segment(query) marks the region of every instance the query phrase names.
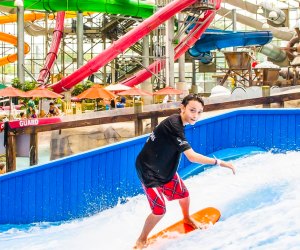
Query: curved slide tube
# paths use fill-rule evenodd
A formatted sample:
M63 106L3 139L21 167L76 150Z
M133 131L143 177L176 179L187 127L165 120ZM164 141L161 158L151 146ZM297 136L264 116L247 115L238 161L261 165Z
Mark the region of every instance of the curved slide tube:
M263 23L248 16L240 15L242 14L236 13L237 21L248 26L256 29L257 30L263 30L262 27ZM294 36L294 32L283 30L282 29L270 26L268 29L268 30L272 32L273 36L282 40L288 41ZM221 7L219 11L218 12L219 15L224 16L229 19L232 20L232 14L231 10Z
M32 21L39 20L45 18L45 14L43 13L27 13L25 14L24 15L24 20L27 21ZM9 34L1 33L0 34L0 40L14 45L15 46L17 46L17 37L14 36ZM12 23L17 21L17 15L15 14L10 14L6 16L0 16L0 24ZM17 53L0 58L0 66L2 66L6 64L15 62L17 59ZM24 46L24 54L28 54L30 50L29 44L25 43ZM54 15L50 15L49 19L53 19Z
M17 37L16 37L12 35L0 32L0 41L6 42L11 44L15 46L17 46ZM17 59L17 53L9 55L8 55L4 57L0 58L0 66L2 66L9 63L15 62ZM26 43L24 43L24 54L28 54L30 50L30 49L29 45Z
M208 27L213 20L215 16L215 10L209 10L205 12L203 19L199 19L199 22L195 26L183 40L176 46L174 60L176 60L195 44L196 42ZM141 70L136 74L120 83L129 86L134 86L139 84L145 81L165 67L165 60L158 60L153 63L146 69ZM216 9L217 11L220 7L221 0L216 0ZM191 38L190 34L193 34Z
M271 11L275 11L277 15L277 17L273 19L270 19L268 20L276 25L280 25L285 22L286 18L286 16L284 12L281 9L274 7L270 1L271 0L260 2L262 3L255 5L257 4L250 3L249 1L233 0L226 0L226 3L230 4L245 10L254 14L257 14L257 11L259 7L262 7L262 9L264 13L260 14L263 16L268 16Z
M57 55L60 45L61 39L63 35L64 25L64 17L70 18L74 18L75 14L71 12L67 12L65 16L65 12L58 12L56 18L56 26L53 33L53 37L49 53L47 55L45 65L41 71L38 78L38 82L43 84L47 81L54 63L57 57ZM42 19L46 16L44 13L28 13L24 14L24 21L34 21ZM15 22L17 21L17 14L10 14L6 16L0 16L0 24ZM0 60L0 66L17 61L17 54L13 55L9 55L1 59ZM15 45L15 39L8 38L8 40L3 40L0 36L0 40L11 43ZM55 15L51 14L47 16L50 19L54 19ZM24 50L26 55L30 50L27 44L28 49ZM5 34L2 35L5 37Z
M53 33L54 31L54 29L48 29L35 24L32 22L25 22L24 28L26 33L31 36L43 36L49 32ZM76 18L76 12L72 11L66 11L65 14L65 18ZM72 28L68 27L65 27L63 31L65 35L67 32L67 34L71 32ZM48 19L52 20L56 18L56 13L54 14L48 14L47 20ZM93 12L83 12L83 15L89 15L93 14Z
M25 13L24 16L24 20L26 23L25 27L24 27L26 32L30 35L33 36L38 36L45 35L46 33L46 29L39 26L37 26L31 21L36 21L38 20L45 19L46 15L45 13L31 12L33 13ZM0 16L0 24L4 24L8 23L17 22L17 14L9 14L4 16ZM65 18L76 18L76 13L73 11L66 11ZM56 14L48 14L47 19L52 20L56 18ZM0 10L4 12L9 11L8 7L5 7L1 6L1 1L0 3ZM88 15L93 14L93 12L83 12L83 15ZM36 26L32 29L29 28L33 26Z
M271 59L276 62L281 62L279 63L286 61L286 63L288 63L287 59L287 55L286 51L282 50L281 48L276 45L270 43L270 44L265 45L258 51L261 53L267 56Z
M270 22L278 26L279 25L283 24L286 20L286 16L284 12L281 9L277 8L274 7L273 3L272 3L268 0L269 1L264 1L260 3L260 5L262 8L264 12L262 15L267 16L269 16L270 12L276 12L277 16L276 18L269 18Z
M118 55L134 44L139 40L147 35L161 24L179 12L180 12L189 6L197 2L197 0L175 0L164 7L147 19L142 22L135 28L123 36L115 42L108 48L102 52L83 66L70 75L66 77L57 83L51 86L53 90L58 93L65 91L65 89L69 89L90 75L98 71L102 67L112 60Z
M37 82L41 84L45 84L47 81L50 75L50 71L52 68L57 57L57 55L63 35L64 26L65 12L62 11L57 13L56 21L56 25L53 33L53 37L50 49L46 57L45 64L45 66L41 69Z
M41 29L40 27L36 25L31 21L26 21L26 17L25 16L27 13L24 16L25 21L24 28L26 33L32 36L37 33L36 31ZM9 16L9 14L14 14L16 13L16 8L7 7L3 6L0 5L0 11L8 14L0 17L3 19L8 17L6 16ZM8 20L8 22L14 21L15 23L14 18L9 17ZM41 33L39 30L38 34L41 35ZM41 12L40 14L42 14Z
M39 20L45 18L45 14L43 13L28 13L24 14L24 21L32 21ZM0 24L4 24L8 23L17 22L17 14L8 14L10 15L0 16ZM50 17L54 15L50 15L49 19Z
M269 57L273 60L277 62L282 62L287 60L286 52L281 50L280 48L275 45L270 44L266 44L268 45L264 45L259 52ZM289 31L285 31L275 27L269 26L268 30L272 32L273 36L282 40L288 41L292 39L294 36L294 32ZM239 14L237 14L237 21L250 27L252 27L259 30L262 29L262 22L256 20L246 16ZM224 8L220 8L218 12L219 15L224 16L225 16L230 19L232 18L232 14L230 10Z
M152 15L154 11L154 5L145 3L145 1L139 0L90 0L88 2L85 0L68 0L70 1L62 0L43 0L39 1L33 0L24 0L24 8L31 10L45 10L50 12L67 11L87 11L107 13L114 14L118 14L139 17L146 18ZM0 5L5 6L14 7L14 1L1 1Z
M203 52L209 52L213 50L221 49L229 47L246 46L259 46L267 44L271 41L273 37L271 31L265 31L243 32L237 32L208 29L203 35L189 51L189 54L193 57L198 58Z

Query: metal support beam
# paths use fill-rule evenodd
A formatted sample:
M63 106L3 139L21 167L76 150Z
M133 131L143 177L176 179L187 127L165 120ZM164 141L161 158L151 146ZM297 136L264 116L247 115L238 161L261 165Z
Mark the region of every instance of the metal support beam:
M6 153L6 168L7 172L10 172L16 170L16 137L14 133L14 132L9 131L7 135Z
M237 16L236 9L232 9L232 26L233 32L236 32L237 30ZM233 51L237 51L237 48L235 47L234 46Z
M77 43L77 68L80 68L82 65L83 67L83 37L84 33L83 26L83 13L81 12L77 12L77 23L76 27Z
M38 164L38 133L36 132L34 132L30 134L30 151L29 155L30 161L30 166Z
M178 61L179 75L179 82L185 82L185 54L184 54L180 57L179 57ZM183 16L184 15L180 13L178 16L178 20L179 24L182 24L184 19ZM180 41L183 37L183 33L180 37Z
M17 40L17 74L18 78L21 83L24 83L25 79L25 72L23 67L24 63L24 6L18 6L17 9L17 35L18 33Z
M166 21L166 85L168 86L175 87L174 80L174 48L173 44L174 34L174 17L173 17Z
M107 66L106 64L103 68L103 79L102 79L104 84L108 83L107 82ZM104 51L106 48L106 38L105 36L103 37L102 50Z
M196 85L196 60L194 59L192 59L192 85Z
M147 68L149 65L149 45L150 47L149 40L149 35L148 35L143 38L143 44L142 63L144 68ZM151 78L142 83L141 86L142 89L148 91L148 92L152 92ZM151 104L152 102L152 97L146 96L144 98L143 96L144 104Z

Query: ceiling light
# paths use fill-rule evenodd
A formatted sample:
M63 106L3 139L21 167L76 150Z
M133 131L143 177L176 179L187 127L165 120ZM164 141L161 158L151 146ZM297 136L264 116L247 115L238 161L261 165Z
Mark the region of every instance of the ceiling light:
M257 14L263 14L264 12L261 6L259 6L259 8L257 10Z
M270 19L276 19L278 16L277 12L273 11L271 11L268 16L269 16Z
M24 6L24 4L23 0L15 0L14 2L14 6L19 7Z

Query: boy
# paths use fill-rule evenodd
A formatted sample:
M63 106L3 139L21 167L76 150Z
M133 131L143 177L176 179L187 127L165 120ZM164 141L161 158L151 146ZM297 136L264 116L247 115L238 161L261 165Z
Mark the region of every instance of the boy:
M138 239L134 248L140 249L146 246L148 234L161 219L166 211L165 203L163 195L169 200L174 200L178 199L183 213L183 220L188 224L196 228L200 226L190 218L189 209L190 202L189 193L183 182L179 176L177 170L181 154L182 152L192 162L203 164L217 165L228 168L235 174L235 170L232 164L220 160L207 157L195 152L191 147L185 137L184 132L184 126L188 124L194 125L197 121L203 111L204 105L202 98L194 94L190 94L183 99L180 108L182 113L172 115L160 123L154 130L149 137L143 148L136 159L136 168L138 176L141 181L152 211L146 220L142 231Z

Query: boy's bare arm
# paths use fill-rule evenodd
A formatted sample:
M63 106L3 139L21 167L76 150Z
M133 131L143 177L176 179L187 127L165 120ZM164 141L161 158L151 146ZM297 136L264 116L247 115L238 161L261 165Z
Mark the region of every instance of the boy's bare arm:
M229 162L227 162L217 159L208 157L203 155L196 152L192 149L187 149L189 150L184 151L185 156L189 159L189 161L198 163L202 164L219 165L219 166L228 168L232 170L233 174L235 174L235 169L233 165Z

